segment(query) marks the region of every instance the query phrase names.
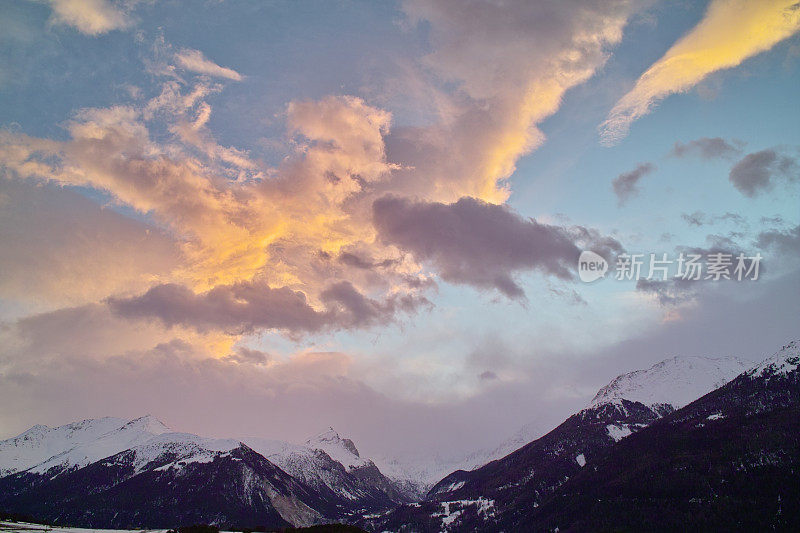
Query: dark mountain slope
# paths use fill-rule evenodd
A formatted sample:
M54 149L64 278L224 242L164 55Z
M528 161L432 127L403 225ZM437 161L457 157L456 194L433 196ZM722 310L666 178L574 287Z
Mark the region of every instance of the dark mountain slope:
M436 485L422 503L403 506L363 523L367 528L396 531L501 531L642 529L767 528L797 527L800 448L798 444L800 395L797 343L792 343L758 366L676 412L624 400L603 404L579 412L548 434L505 457L470 472L455 472ZM620 439L627 430L633 434Z
M401 506L391 512L364 523L365 527L379 530L440 531L448 516L460 511L458 518L450 526L456 529L459 523L469 523L478 528L490 525L496 516L523 505L534 505L551 494L568 479L580 471L585 463L600 455L615 444L620 435L639 430L659 418L659 413L641 403L622 400L616 403L603 404L577 413L546 435L526 445L505 457L472 471L458 471L446 477L432 488L424 501L414 504Z
M87 527L136 528L140 527L165 528L181 524L206 523L276 527L294 525L307 525L323 521L326 514L337 515L336 507L247 447L242 446L226 453L218 453L208 461L176 461L177 457L164 454L137 470L134 449L124 452L77 470L60 475L50 481L31 480L32 474L19 474L0 479L0 506L42 518L56 524L67 524Z
M797 365L796 345L789 345L782 358L767 362L620 443L561 487L557 494L538 508L521 509L500 519L502 527L512 528L533 523L540 529L593 530L614 528L655 530L694 529L741 530L800 530L800 382Z

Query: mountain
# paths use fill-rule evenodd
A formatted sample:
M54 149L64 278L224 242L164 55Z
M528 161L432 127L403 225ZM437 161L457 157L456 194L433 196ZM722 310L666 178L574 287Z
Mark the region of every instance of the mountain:
M589 405L590 408L607 403L613 403L623 400L638 402L655 409L667 404L673 409L678 409L693 401L706 393L723 385L747 369L750 365L743 360L733 357L720 358L700 357L674 357L656 364L645 370L640 370L621 375L599 391Z
M349 516L381 512L409 499L367 459L361 459L353 441L340 438L333 428L301 445L262 439L209 439L187 433L175 433L151 416L130 420L112 418L88 420L55 428L36 426L17 437L0 443L0 465L5 475L0 478L0 507L62 524L73 524L88 527L173 527L179 524L206 523L244 527L265 526L271 527L298 526L347 520Z
M54 428L41 425L37 425L15 438L0 442L0 476L26 470L40 473L83 466L145 442L154 436L171 431L163 424L151 415L131 420L109 417L86 420Z
M443 529L480 528L517 508L523 500L530 507L537 506L555 493L566 481L619 442L686 404L689 394L702 395L740 374L746 367L739 359L683 358L679 357L666 360L647 369L622 375L600 390L588 407L572 416L552 431L503 457L471 471L458 470L440 480L419 503L401 506L375 519L365 520L361 525L368 529L438 531Z
M646 369L621 375L600 390L590 404L550 432L476 469L454 471L433 485L421 501L410 503L408 486L397 486L373 460L361 456L354 442L331 428L299 445L264 439L212 439L172 431L151 416L130 420L110 418L88 420L55 428L36 426L17 437L0 442L0 509L42 518L55 523L97 528L167 528L193 523L209 523L229 528L302 526L343 521L376 531L593 530L624 529L669 530L679 529L800 530L800 486L796 482L800 466L800 349L795 341L750 369L735 359L671 358ZM420 472L442 466L444 461L420 465Z
M342 508L349 508L354 512L369 512L390 507L396 503L410 501L413 497L382 474L372 460L361 458L355 445L350 439L342 439L332 427L325 432L309 439L303 446L274 440L251 438L241 440L245 444L294 477L319 491L326 493L330 492L332 499L343 499L347 504L342 504Z
M679 408L709 391L723 384L746 369L749 364L735 357L712 358L708 357L675 357L663 361L649 368L621 375L600 390L590 404L589 408L607 403L619 403L622 399L639 402L657 412ZM375 458L375 462L382 472L414 500L421 500L445 476L458 470L471 471L503 457L541 436L544 432L540 423L532 422L523 426L512 435L494 446L483 448L466 455L446 457L415 454ZM622 426L608 428L616 439L622 438L641 426Z
M523 524L536 524L538 530L599 530L603 529L678 530L800 531L800 384L800 347L793 341L773 355L728 383L618 444L563 484L553 496L536 508L528 507L521 501L515 512L496 520L499 527L510 530Z
M468 454L457 454L447 457L437 454L407 453L399 456L379 457L374 459L381 472L414 501L422 500L429 491L444 477L450 473L459 470L472 470L482 466L493 460L501 458L543 434L541 424L533 422L523 426L511 436L494 446L479 449Z
M166 528L181 524L204 523L276 527L315 524L337 514L335 506L249 448L235 441L205 439L192 435L173 433L158 436L146 444L135 447L77 469L67 471L53 477L29 472L20 472L0 479L0 507L61 524L73 524L91 528Z
M342 439L332 426L328 430L306 441L306 446L312 449L322 451L326 453L332 458L349 469L353 469L368 466L369 462L361 458L357 449L351 439Z

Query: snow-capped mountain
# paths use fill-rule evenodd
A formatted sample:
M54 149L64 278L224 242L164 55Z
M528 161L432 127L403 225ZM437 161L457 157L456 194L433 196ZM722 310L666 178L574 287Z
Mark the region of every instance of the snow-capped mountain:
M52 478L24 471L0 479L0 507L60 524L71 524L91 528L169 528L176 524L213 523L222 525L263 526L274 528L309 525L341 519L344 514L337 504L291 476L248 447L235 441L208 439L186 434L171 433L157 436L149 443L126 450L81 468L63 472Z
M746 374L752 377L766 377L782 375L786 375L796 370L800 364L800 343L793 341L784 346L772 356L766 359L748 371Z
M152 416L146 416L131 420L111 417L85 420L53 428L41 425L34 426L17 437L0 442L0 476L27 470L38 473L44 473L51 469L66 469L83 466L146 442L154 436L171 431L165 425Z
M607 385L600 389L588 406L590 410L608 404L621 408L624 400L628 402L638 402L647 407L649 412L640 420L607 424L607 433L614 441L618 441L646 425L656 418L681 407L731 380L750 366L748 362L735 357L689 357L668 358L647 369L639 370L620 375ZM420 498L449 473L460 470L471 471L503 457L545 434L539 423L532 422L523 426L515 433L495 446L477 450L465 456L448 458L411 456L407 457L381 457L375 461L382 472L396 483L407 487L407 491L417 494Z
M622 399L641 403L651 408L658 409L667 405L674 409L680 408L709 392L723 385L747 369L752 365L736 357L713 358L707 357L674 357L660 362L647 369L622 374L600 390L589 404L590 408L607 403L619 403Z
M369 466L369 462L361 458L358 451L351 439L342 439L332 426L326 431L309 439L304 444L311 449L323 451L336 461L343 465L348 471L357 468Z
M499 530L518 530L521 525L534 524L541 530L588 531L612 530L800 531L800 485L796 482L800 465L800 381L798 343L793 341L773 355L720 387L610 448L599 458L564 483L551 498L534 507L524 493L513 512L499 518L494 525Z
M393 481L395 485L415 500L422 499L433 486L446 475L456 470L463 469L467 465L473 465L468 456L444 457L440 455L434 455L419 453L407 453L402 455L386 456L380 456L373 459L381 472Z
M398 457L381 457L374 460L383 473L417 499L421 499L443 478L454 471L461 470L469 471L480 467L492 461L503 457L538 437L542 435L541 425L537 423L530 423L525 425L511 436L495 446L482 448L468 454L448 457L443 457L439 455L418 455L410 454Z
M588 406L542 437L525 443L506 455L475 469L455 471L434 485L420 504L402 506L375 520L362 522L367 529L395 530L409 523L420 525L422 530L479 530L498 515L513 511L523 495L529 507L535 507L552 495L563 483L620 442L668 414L731 380L749 367L737 358L674 357L661 362L647 369L621 375L600 390Z
M580 499L593 490L601 491L587 505L602 501L611 513L624 513L628 507L615 507L613 496L620 483L636 483L644 473L660 468L661 442L670 442L665 475L683 475L687 459L699 458L682 482L710 514L718 514L705 482L697 483L709 463L716 461L731 479L759 484L768 492L777 478L780 498L791 494L791 481L777 466L795 460L800 403L800 350L794 341L750 369L735 358L671 358L648 369L621 375L599 391L588 407L573 415L552 431L479 468L455 471L439 479L420 502L409 503L409 495L431 480L437 468L444 468L448 460L404 461L375 461L361 456L355 444L331 428L299 444L265 439L213 439L172 431L152 416L134 419L102 418L55 427L37 426L0 444L0 508L87 527L171 527L183 523L212 523L224 526L277 528L343 521L376 530L469 531L484 529L520 530L540 516L556 525L590 515L564 513L563 502ZM504 444L525 441L532 424ZM765 469L759 478L745 479L751 469ZM732 490L730 485L713 486L713 494ZM481 451L461 461L481 460ZM778 513L791 501L779 499ZM688 456L678 452L686 445L692 447ZM641 470L626 470L639 460ZM742 428L757 440L755 448ZM503 445L487 453L503 453ZM731 455L719 463L722 451ZM769 507L770 492L762 507Z
M0 508L9 507L47 519L68 519L89 526L131 527L144 516L154 524L169 526L168 517L177 516L195 522L235 523L276 527L308 525L391 508L397 503L411 500L409 496L383 475L370 459L361 458L352 440L340 437L332 428L300 445L265 439L211 439L191 434L174 432L155 418L149 416L130 420L107 418L84 421L54 428L35 426L17 437L0 442ZM157 494L166 490L170 495L169 510L147 499L147 493ZM195 510L182 502L195 498L197 485L203 487L205 504ZM131 499L139 499L141 510L123 508ZM261 518L267 522L241 522L248 516ZM209 478L224 480L225 486L214 486ZM115 509L120 513L108 514L105 509Z
M355 445L350 439L343 438L332 428L307 440L304 445L294 444L276 440L253 438L244 438L242 442L294 477L319 490L330 491L338 496L367 507L380 506L411 499L415 496L407 492L404 487L396 485L380 471L370 459L361 458Z

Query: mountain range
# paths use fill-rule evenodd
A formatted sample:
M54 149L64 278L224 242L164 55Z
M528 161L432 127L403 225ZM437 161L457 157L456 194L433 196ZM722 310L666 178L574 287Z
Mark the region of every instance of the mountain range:
M673 357L646 369L621 375L600 390L587 407L537 439L525 428L495 448L477 452L462 461L463 468L446 470L448 462L413 463L361 457L355 443L330 428L300 445L268 439L212 439L173 431L153 417L93 419L53 428L37 425L16 437L0 442L0 509L29 515L54 523L100 528L167 528L190 523L208 523L228 527L285 527L344 521L375 531L575 530L637 527L643 523L660 530L659 524L718 523L788 526L797 515L798 490L789 488L798 471L798 346L794 341L756 367L734 358ZM760 506L747 523L741 515L755 503ZM698 511L714 513L695 523ZM756 488L752 494L743 488L748 481ZM737 513L728 509L737 504L743 509ZM653 510L647 517L640 508Z
M797 368L800 358L798 343L792 342L758 365L726 379L726 373L738 370L741 361L678 358L665 361L647 370L624 374L602 389L587 408L575 414L552 431L504 457L471 471L456 471L439 482L422 501L401 505L379 517L361 522L365 529L383 531L538 531L731 529L735 530L788 529L797 531L800 484L796 484L800 457L800 382ZM702 378L691 379L690 368L703 368ZM676 397L670 397L670 381L675 381ZM701 396L689 402L688 390Z

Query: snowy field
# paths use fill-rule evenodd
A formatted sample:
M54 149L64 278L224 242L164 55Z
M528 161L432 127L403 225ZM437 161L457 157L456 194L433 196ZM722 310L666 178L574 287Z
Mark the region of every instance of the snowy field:
M92 532L115 533L130 533L133 531L141 532L164 533L168 530L163 529L159 530L124 530L102 529L90 529L49 526L38 524L22 522L0 521L0 531L5 532L18 532L22 533L41 532L70 533L88 533Z

